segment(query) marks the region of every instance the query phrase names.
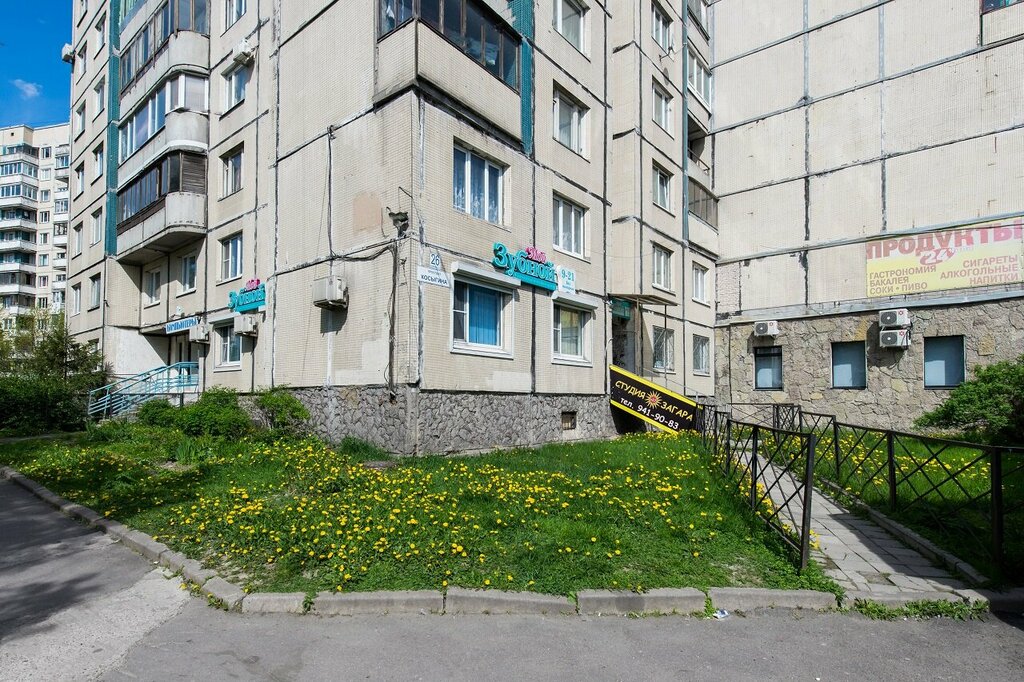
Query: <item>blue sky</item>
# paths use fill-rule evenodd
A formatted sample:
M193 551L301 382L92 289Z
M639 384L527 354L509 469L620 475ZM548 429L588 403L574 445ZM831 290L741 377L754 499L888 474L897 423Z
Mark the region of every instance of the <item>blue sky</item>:
M72 0L0 0L3 6L2 20L0 20L0 126L25 123L34 126L40 126L68 121L70 114L70 66L60 59L62 45L71 42L72 22L71 18Z

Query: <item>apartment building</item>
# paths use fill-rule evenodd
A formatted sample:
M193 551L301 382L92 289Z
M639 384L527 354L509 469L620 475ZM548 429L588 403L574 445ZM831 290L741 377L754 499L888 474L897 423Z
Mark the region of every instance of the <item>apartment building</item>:
M117 374L129 375L163 365L196 362L201 387L226 386L245 392L285 385L306 401L324 434L365 436L396 452L463 450L612 435L619 427L607 400L610 361L687 394L712 394L714 262L718 255L710 176L710 43L703 3L638 0L612 8L600 2L497 0L76 0L74 42L66 51L73 63L72 191L68 319L81 339L99 344ZM687 61L704 64L703 78L686 78Z
M717 398L723 402L791 402L856 423L906 428L915 416L941 402L975 367L1024 354L1024 255L1022 237L1024 182L1020 163L1024 139L1024 4L1015 0L778 1L767 3L721 0L713 4L714 162L721 238L717 274Z
M6 330L14 330L19 317L32 316L40 329L48 324L50 317L62 311L67 273L66 247L69 202L68 189L68 124L39 127L20 125L0 128L0 324Z

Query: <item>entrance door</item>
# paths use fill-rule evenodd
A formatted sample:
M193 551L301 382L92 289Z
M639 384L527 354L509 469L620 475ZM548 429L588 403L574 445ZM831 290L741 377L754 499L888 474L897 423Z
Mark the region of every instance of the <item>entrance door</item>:
M632 321L615 316L612 318L612 364L631 372L636 372L635 336Z

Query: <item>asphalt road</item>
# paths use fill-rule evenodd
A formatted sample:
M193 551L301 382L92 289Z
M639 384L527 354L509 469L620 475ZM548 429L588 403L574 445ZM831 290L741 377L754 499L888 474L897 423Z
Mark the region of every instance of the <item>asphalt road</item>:
M141 557L66 518L12 484L0 480L0 680L350 680L361 679L492 680L546 679L739 680L1024 680L1024 617L991 617L983 622L961 623L944 620L879 622L848 614L775 611L717 621L675 617L624 618L620 617L465 616L410 615L339 617L242 615L217 611L181 590L176 580L166 579Z

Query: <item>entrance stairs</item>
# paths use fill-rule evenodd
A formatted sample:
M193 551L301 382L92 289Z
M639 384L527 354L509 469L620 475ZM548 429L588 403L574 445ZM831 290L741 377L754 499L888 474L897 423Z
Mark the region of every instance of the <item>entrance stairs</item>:
M198 393L199 369L197 362L181 362L170 365L161 366L120 380L89 392L88 417L96 420L121 416L130 412L146 401L161 398L177 397L182 401L185 394Z

